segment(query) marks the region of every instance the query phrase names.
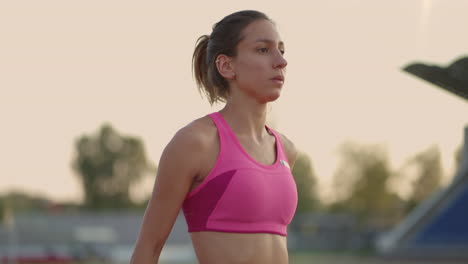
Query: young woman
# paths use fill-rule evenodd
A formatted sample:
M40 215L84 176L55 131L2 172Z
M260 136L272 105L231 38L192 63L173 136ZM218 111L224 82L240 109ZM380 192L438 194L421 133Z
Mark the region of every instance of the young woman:
M152 196L147 207L132 259L133 264L156 264L166 240L181 209L185 216L197 258L200 264L238 264L242 263L263 264L288 264L287 237L287 226L293 218L297 204L297 187L291 172L297 153L293 143L284 136L266 125L267 104L279 98L283 85L287 62L284 57L284 47L273 21L261 12L249 10L230 14L214 25L212 33L199 38L193 57L194 72L199 89L207 95L211 104L218 101L225 102L223 109L195 120L179 130L168 144L162 153Z

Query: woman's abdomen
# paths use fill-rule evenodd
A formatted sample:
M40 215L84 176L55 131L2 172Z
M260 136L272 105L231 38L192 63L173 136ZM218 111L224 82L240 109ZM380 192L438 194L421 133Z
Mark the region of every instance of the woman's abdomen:
M199 264L219 264L217 263L230 264L288 264L288 260L287 241L286 237L278 235L265 233L253 233L249 234L243 233L230 233L220 232L205 231L201 232L194 232L190 233L195 252L198 258Z

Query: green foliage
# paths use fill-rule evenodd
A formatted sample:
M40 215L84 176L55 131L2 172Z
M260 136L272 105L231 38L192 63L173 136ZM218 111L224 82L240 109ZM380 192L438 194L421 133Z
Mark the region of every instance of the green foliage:
M4 220L6 208L5 202L5 198L0 196L0 223L3 223L5 219Z
M121 208L127 208L135 206L130 198L130 188L142 178L146 172L154 171L153 166L148 162L142 141L138 138L121 135L108 124L104 124L97 135L93 136L83 135L75 143L77 154L73 162L73 167L79 177L83 187L85 196L84 206L88 209Z
M427 150L417 154L411 158L408 162L409 165L413 165L417 167L418 174L415 180L412 184L412 192L410 197L408 200L407 209L408 213L410 211L421 202L429 197L430 195L441 187L441 180L443 175L443 171L441 162L440 151L436 146L432 146Z
M292 172L294 176L296 183L298 191L298 203L297 212L300 213L307 212L311 212L319 206L319 200L317 196L316 189L316 183L317 183L310 159L307 155L303 153L299 153L293 168Z
M385 150L378 146L361 146L351 143L345 143L340 148L342 159L334 176L334 182L336 201L329 207L333 211L345 211L356 215L362 224L368 224L380 218L378 225L391 225L398 220L398 211L401 201L398 196L389 191L387 184L393 175L392 171L388 164L388 158Z
M459 169L458 168L460 167L463 156L462 154L463 146L461 146L456 150L455 155L455 168Z
M12 191L7 193L0 196L0 223L5 223L5 219L6 215L17 212L28 211L43 211L47 210L52 203L50 200L42 196L38 195L29 194L21 191Z
M0 199L0 206L7 207L16 211L32 211L43 210L52 202L43 196L30 194L20 191L12 191L8 193L3 195Z

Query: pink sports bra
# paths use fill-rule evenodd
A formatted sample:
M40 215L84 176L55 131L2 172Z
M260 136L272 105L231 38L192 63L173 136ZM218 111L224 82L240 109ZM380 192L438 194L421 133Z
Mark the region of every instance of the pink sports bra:
M243 149L232 130L219 112L215 112L209 115L217 127L220 144L220 151L216 162L213 168L201 184L187 194L182 207L188 227L188 232L207 231L242 233L269 233L287 236L287 225L291 222L297 207L298 200L296 183L293 177L279 137L275 131L265 126L274 136L276 140L276 162L271 165L265 165L257 162Z

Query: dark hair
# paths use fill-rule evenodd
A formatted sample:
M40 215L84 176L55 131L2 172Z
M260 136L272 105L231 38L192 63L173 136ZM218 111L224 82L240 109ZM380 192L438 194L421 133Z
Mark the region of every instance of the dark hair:
M198 38L192 59L192 71L195 76L196 81L199 91L205 93L211 105L217 101L225 102L229 93L229 85L226 79L220 75L215 64L215 60L220 53L234 58L237 54L236 46L245 37L241 35L242 30L254 21L263 19L274 22L262 12L251 10L245 10L230 14L214 25L212 31L211 35L203 35Z

